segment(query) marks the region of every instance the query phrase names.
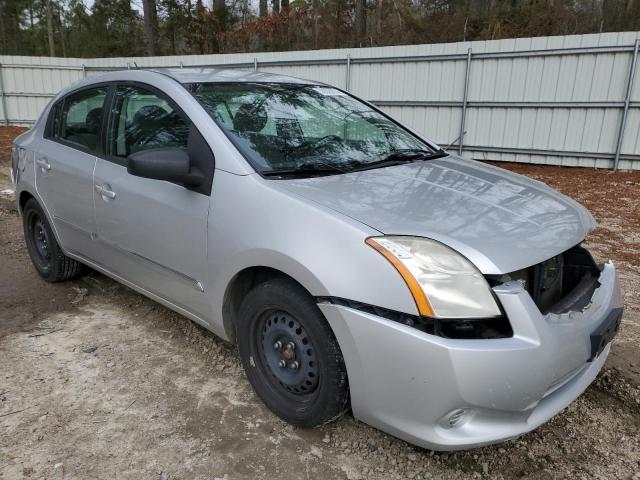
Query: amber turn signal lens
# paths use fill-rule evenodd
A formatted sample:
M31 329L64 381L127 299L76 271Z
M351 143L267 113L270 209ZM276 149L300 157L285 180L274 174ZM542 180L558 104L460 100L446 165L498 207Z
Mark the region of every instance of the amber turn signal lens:
M364 243L366 243L377 251L389 261L403 278L413 297L420 316L434 317L434 312L420 284L406 266L394 255L382 246L372 238L367 238Z

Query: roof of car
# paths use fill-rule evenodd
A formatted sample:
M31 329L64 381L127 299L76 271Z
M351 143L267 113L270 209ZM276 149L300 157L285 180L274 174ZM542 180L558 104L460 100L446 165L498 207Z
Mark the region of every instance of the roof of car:
M152 70L170 76L181 83L192 83L209 82L213 83L236 82L264 83L313 84L317 85L320 82L311 81L279 74L275 74L252 70L236 69L226 69L205 67L199 68L188 67L190 68L177 68L155 69Z

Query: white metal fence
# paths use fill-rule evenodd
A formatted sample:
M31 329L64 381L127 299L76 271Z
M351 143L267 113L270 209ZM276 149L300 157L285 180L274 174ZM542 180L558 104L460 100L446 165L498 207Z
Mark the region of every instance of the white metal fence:
M383 108L392 115L444 146L448 144L470 158L577 166L613 167L640 170L640 74L636 74L640 32L498 40L494 41L315 51L135 58L81 59L0 56L0 121L9 124L31 124L56 91L77 80L108 70L131 68L218 66L255 69L312 79L341 87Z

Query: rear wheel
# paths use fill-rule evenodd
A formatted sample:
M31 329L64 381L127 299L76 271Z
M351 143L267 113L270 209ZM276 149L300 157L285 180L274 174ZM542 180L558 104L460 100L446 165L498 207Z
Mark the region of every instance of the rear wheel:
M32 198L26 202L23 211L23 229L28 252L35 267L39 274L48 282L58 282L73 279L81 274L83 268L82 264L64 255L57 242L50 225L42 209L36 200Z
M347 374L343 358L337 341L326 320L309 294L296 283L285 278L275 278L257 286L245 296L239 312L238 345L241 359L249 380L257 394L270 409L284 420L294 425L304 427L316 427L327 423L341 416L348 407L349 400Z

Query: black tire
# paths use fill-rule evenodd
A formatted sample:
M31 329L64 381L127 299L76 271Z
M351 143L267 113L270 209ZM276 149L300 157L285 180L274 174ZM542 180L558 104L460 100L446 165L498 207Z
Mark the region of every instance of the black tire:
M349 408L349 393L347 373L340 347L329 325L313 299L300 285L286 278L275 278L258 285L247 294L240 307L237 334L239 352L244 369L255 392L274 413L287 422L300 427L318 427L338 418ZM287 361L287 367L278 366L279 361ZM276 349L278 342L283 343L284 348ZM294 362L298 362L297 369Z
M51 283L64 281L78 277L83 272L83 265L65 255L60 248L45 214L36 200L32 198L27 201L23 210L23 229L28 252L35 267L42 278Z

